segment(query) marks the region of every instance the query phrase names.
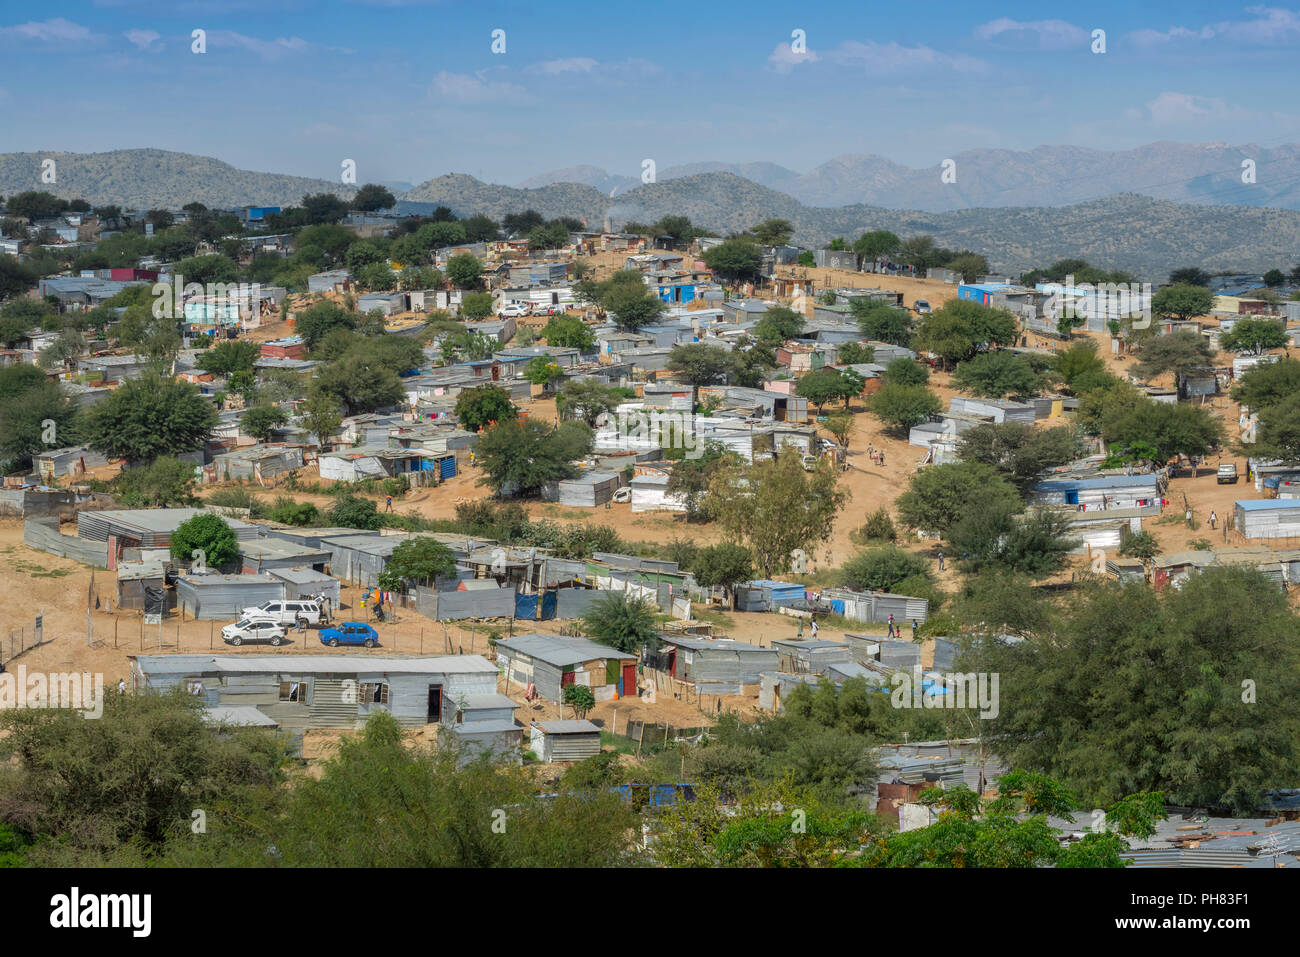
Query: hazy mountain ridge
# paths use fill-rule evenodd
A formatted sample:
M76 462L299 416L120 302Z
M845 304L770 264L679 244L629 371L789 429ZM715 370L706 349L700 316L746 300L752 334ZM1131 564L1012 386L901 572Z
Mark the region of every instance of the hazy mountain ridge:
M1256 145L1154 143L1123 151L1106 151L1074 146L1042 146L1032 150L976 149L938 158L933 166L915 169L872 154L839 155L802 174L768 163L696 163L659 170L659 182L705 172L730 172L789 195L809 206L867 205L941 212L973 207L1058 206L1074 204L1125 192L1178 202L1300 209L1300 143L1267 148ZM594 185L617 182L620 193L637 187L639 180L628 176L619 177L591 165L541 174L526 181L532 188L565 181ZM956 182L942 182L942 160L950 158L955 162ZM1255 183L1242 183L1242 160L1255 162Z
M850 239L869 229L887 228L902 236L927 233L940 245L983 252L997 271L1016 272L1066 257L1082 257L1099 266L1124 269L1157 281L1179 266L1258 271L1293 265L1300 242L1300 211L1285 209L1178 203L1125 192L1070 205L1012 206L934 211L888 208L875 203L817 207L726 170L671 176L615 194L587 185L566 182L528 189L489 184L465 174L447 174L429 180L398 196L399 200L447 206L462 217L482 212L495 218L532 208L549 218L574 215L596 230L607 217L617 226L630 220L652 222L667 214L684 214L698 225L722 234L742 231L769 217L787 218L796 225L795 242L817 247L840 235ZM307 193L327 191L349 198L355 189L325 180L247 171L210 158L146 148L95 154L43 153L0 154L0 194L45 188L66 198L82 197L93 203L141 208L178 207L197 200L215 208L249 204L294 205ZM1081 171L1094 162L1097 151L1055 147L1057 164ZM818 168L827 182L866 168L853 157L842 157ZM897 171L886 161L869 164L867 186L882 190ZM967 166L958 158L958 182L945 187L973 203L980 193L968 183ZM49 157L59 163L57 184L41 184L41 161ZM1274 165L1288 150L1300 170L1300 147L1280 147L1266 153ZM1222 162L1236 147L1206 146ZM1276 173L1276 166L1259 166L1261 184ZM770 164L765 164L764 176L781 176L783 168ZM1284 192L1285 181L1272 188Z
M119 205L125 208L179 207L196 201L212 207L237 207L243 205L295 205L310 193L333 192L346 199L355 194L356 188L340 182L289 175L242 170L214 158L156 149L134 149L94 153L34 152L0 154L0 194L10 195L27 190L45 190L66 199L83 198L95 205ZM42 160L55 160L56 182L50 185L42 181Z

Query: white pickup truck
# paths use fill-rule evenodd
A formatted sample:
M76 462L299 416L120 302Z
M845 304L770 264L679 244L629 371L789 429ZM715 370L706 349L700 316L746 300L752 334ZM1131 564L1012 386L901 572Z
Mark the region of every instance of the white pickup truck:
M306 624L316 625L329 618L320 600L275 600L266 602L259 606L244 608L241 612L241 617L248 618L270 619L286 626L296 625L299 619L305 619Z

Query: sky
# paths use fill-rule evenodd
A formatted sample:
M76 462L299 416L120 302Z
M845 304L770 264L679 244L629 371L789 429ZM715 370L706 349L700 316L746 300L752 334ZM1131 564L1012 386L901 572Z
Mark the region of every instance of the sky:
M337 179L345 159L356 160L358 182L420 182L451 171L511 185L539 172L584 164L639 178L646 158L660 168L698 161L767 161L804 172L840 154L870 153L925 168L965 150L1066 144L1116 150L1164 140L1270 146L1299 141L1300 9L1198 2L1097 3L1054 6L1042 3L796 4L752 0L492 3L461 0L90 0L78 3L21 4L6 0L0 12L0 152L91 151L151 147L215 156L240 168ZM196 29L204 31L205 53L194 52Z

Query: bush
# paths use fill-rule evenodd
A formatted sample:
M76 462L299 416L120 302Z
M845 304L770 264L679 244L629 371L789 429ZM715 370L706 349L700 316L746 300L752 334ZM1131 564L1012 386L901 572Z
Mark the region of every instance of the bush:
M886 542L896 541L898 534L897 529L888 511L882 507L869 515L859 532L862 539L869 542L881 541Z
M307 502L300 503L287 496L277 496L274 505L268 512L266 517L270 520L278 523L299 526L309 526L319 522L320 512L314 504Z
M563 693L563 703L572 707L580 719L584 718L596 704L593 692L588 686L574 684L566 686Z
M182 523L171 537L170 552L172 557L180 561L193 561L196 567L219 568L235 561L239 554L238 541L233 530L220 516L208 513L201 513Z
M381 518L373 501L357 497L349 493L340 498L329 512L330 523L336 526L372 530L378 530L381 526Z
M929 562L924 558L893 545L864 551L845 563L840 572L842 582L847 587L859 590L881 591L892 592L900 582L916 577L929 580Z

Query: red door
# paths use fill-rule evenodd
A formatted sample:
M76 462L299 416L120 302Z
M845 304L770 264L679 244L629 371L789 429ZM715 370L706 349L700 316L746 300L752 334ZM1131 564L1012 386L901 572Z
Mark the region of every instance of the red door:
M669 651L669 672L672 677L676 678L676 649Z
M626 696L630 696L635 695L637 691L636 674L636 667L635 663L625 663L622 668L622 687L620 690L621 695Z
M561 688L574 684L575 680L575 672L571 671L562 673L561 679Z

